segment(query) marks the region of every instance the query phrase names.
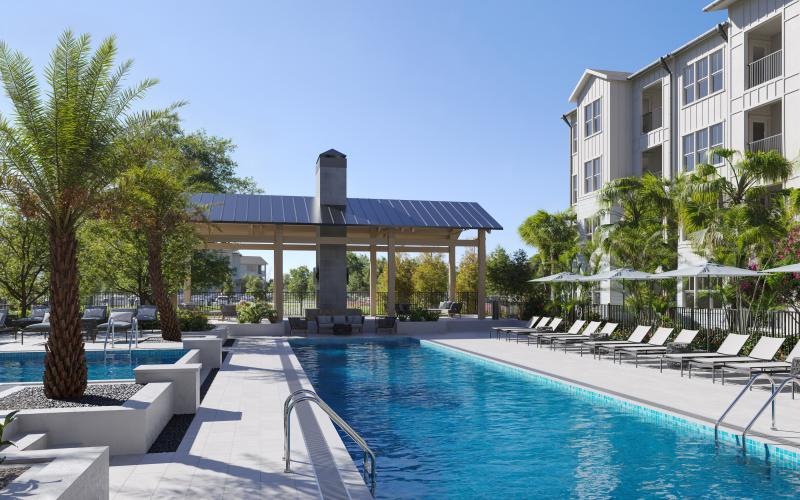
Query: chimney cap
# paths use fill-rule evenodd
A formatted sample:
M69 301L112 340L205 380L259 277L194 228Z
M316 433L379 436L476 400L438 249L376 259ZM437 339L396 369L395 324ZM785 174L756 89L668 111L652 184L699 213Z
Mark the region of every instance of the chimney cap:
M346 155L334 149L330 149L320 154L319 154L318 158L346 158Z

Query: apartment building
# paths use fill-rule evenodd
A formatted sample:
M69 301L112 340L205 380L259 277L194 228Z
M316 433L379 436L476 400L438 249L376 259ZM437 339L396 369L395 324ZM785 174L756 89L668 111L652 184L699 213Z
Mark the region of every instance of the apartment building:
M584 236L589 237L599 225L613 222L611 213L598 217L600 188L609 180L651 172L669 178L694 169L696 165L715 161L707 155L710 149L722 146L738 150L779 150L789 159L800 158L800 0L716 0L704 8L705 12L727 10L727 20L672 51L654 59L652 63L634 72L586 69L568 99L576 107L562 117L570 129L570 205L574 208ZM686 241L679 244L679 266L693 264L700 260ZM602 302L618 302L607 282L596 299ZM800 187L800 170L787 182L789 186ZM686 293L679 293L679 305L686 301Z

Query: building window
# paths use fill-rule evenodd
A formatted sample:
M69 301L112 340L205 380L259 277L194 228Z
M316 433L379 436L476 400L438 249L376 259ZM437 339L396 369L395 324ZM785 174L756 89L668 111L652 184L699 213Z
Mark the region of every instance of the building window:
M723 52L721 49L709 55L704 57L685 67L683 71L683 96L684 104L688 104L696 100L723 89L724 83L724 65Z
M709 151L716 148L720 148L724 146L723 133L723 124L719 123L707 128L702 129L697 131L693 134L688 134L683 137L683 168L685 172L690 172L694 170L697 165L708 163L715 165L721 165L724 159L714 154L709 161Z
M723 89L724 78L724 68L723 51L719 50L709 56L711 76L711 92L713 93Z
M584 163L584 193L588 193L597 190L601 187L601 158L599 157Z
M571 125L571 154L577 154L578 136L578 125L577 120Z
M578 195L578 175L574 173L571 177L572 183L572 202L574 205L577 201Z
M588 137L601 131L601 99L597 99L584 107L585 136Z
M592 239L594 233L600 224L600 220L598 216L594 216L583 220L584 233L587 239L590 240Z
M690 65L684 68L683 75L683 84L684 88L683 95L684 104L690 103L694 101L694 73L693 66Z

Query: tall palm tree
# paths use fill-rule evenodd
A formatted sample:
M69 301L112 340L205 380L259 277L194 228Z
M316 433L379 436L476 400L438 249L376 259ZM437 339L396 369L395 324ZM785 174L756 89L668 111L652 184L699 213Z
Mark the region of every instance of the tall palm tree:
M133 125L141 126L159 119L161 112L131 113L131 107L156 81L149 78L130 88L120 86L131 68L131 61L125 61L115 69L114 62L117 50L114 38L104 39L92 54L90 35L77 36L66 30L59 38L45 72L45 91L40 88L30 60L20 53L10 50L5 43L0 43L0 78L14 110L12 123L0 115L0 158L2 162L2 194L25 214L39 218L45 222L49 239L50 295L50 315L51 333L46 346L44 381L45 394L52 398L67 398L81 396L86 389L87 373L83 342L80 331L76 231L88 212L93 209L122 168L117 159L117 149Z
M526 243L537 248L538 256L542 263L550 268L550 274L557 273L559 263L572 258L578 252L577 244L579 236L577 228L577 222L574 212L570 210L556 213L549 213L543 210L539 210L524 221L518 228L519 235Z

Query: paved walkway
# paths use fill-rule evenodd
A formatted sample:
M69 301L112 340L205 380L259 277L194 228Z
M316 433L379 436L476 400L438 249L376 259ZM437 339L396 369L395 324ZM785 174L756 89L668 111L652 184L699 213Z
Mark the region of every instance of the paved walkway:
M304 404L297 408L292 439L293 474L284 473L282 405L291 387L310 387L285 339L263 338L239 339L207 394L178 451L173 453L112 457L110 478L112 498L193 498L197 499L302 498L345 498L349 496L354 498L369 495L330 421ZM310 464L305 442L310 443L314 456L314 467ZM304 422L302 432L298 432L297 417ZM336 471L340 468L344 470L342 480ZM332 443L330 450L323 444Z

